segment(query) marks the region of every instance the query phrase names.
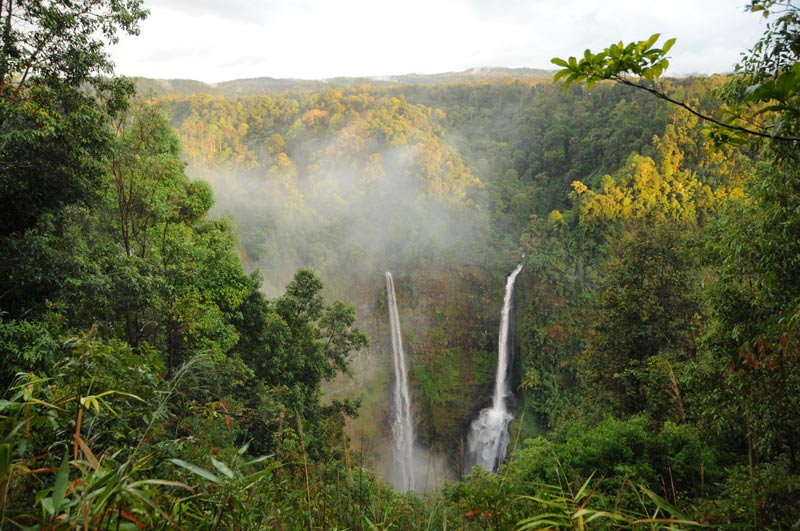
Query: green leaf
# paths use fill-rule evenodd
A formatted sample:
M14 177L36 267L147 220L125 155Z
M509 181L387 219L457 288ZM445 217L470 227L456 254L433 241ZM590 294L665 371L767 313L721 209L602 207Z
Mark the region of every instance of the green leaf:
M566 526L564 521L553 520L535 517L530 519L521 521L517 525L517 529L521 531L524 530L548 528L561 528Z
M125 396L136 400L143 403L146 403L146 401L140 397L134 394L115 390L109 390L93 396L99 397L98 398L113 394Z
M564 69L566 70L561 70L557 72L554 76L554 81L557 81L566 76L570 75L570 70Z
M52 499L54 514L59 514L64 501L69 481L69 466L68 451L65 451L55 482Z
M92 484L90 490L95 493L101 489L105 484L105 488L94 503L94 507L103 507L115 495L120 484L118 470L114 470L114 471L103 474L100 480Z
M589 489L589 485L593 477L594 473L591 473L582 485L576 494L575 497L577 499L583 498L586 494L587 490Z
M129 484L128 487L131 488L135 488L141 485L149 485L147 484L177 487L191 492L195 492L193 488L185 483L176 481L157 479L147 479L145 480L140 480Z
M270 455L266 455L258 457L244 463L245 468L246 467L255 464L260 463L273 457L274 457L274 454L268 454Z
M660 33L655 33L648 39L640 44L642 48L643 49L647 49L651 48L653 44L657 41L660 36Z
M234 472L224 463L213 458L211 458L212 465L221 473L230 479L234 479Z
M174 464L183 468L197 475L215 483L220 483L222 482L220 478L211 472L204 469L198 466L176 458L169 459Z
M15 437L18 431L20 431L22 427L24 427L26 423L25 421L21 421L3 438L2 442L10 444L14 442Z
M41 503L46 512L52 516L56 515L55 514L55 510L54 510L52 497L47 497L43 499L42 498Z
M679 509L671 504L666 500L645 487L640 485L640 489L661 509L671 515L684 522L691 522L691 519Z
M249 448L250 444L250 441L248 441L237 450L237 454L241 456L245 454Z
M617 513L605 511L597 511L591 516L586 519L586 524L598 518L606 518L623 521L627 521L624 515Z

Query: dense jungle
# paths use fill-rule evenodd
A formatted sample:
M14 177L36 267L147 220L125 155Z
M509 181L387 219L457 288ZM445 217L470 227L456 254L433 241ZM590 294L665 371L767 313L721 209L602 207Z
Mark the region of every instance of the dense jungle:
M261 78L218 83L116 77L104 47L124 33L135 34L147 13L139 0L4 0L0 9L0 450L0 530L115 529L501 530L552 529L796 529L800 524L800 6L791 1L751 0L747 9L768 20L767 30L728 75L667 78L670 40L649 39L554 61L554 70L504 69L388 79L338 78L323 82ZM508 449L498 469L469 468L467 436L473 419L493 402L506 279L519 263L509 327ZM390 312L395 301L405 351L414 439L414 489L392 477L395 374ZM392 293L387 292L386 271L394 276Z

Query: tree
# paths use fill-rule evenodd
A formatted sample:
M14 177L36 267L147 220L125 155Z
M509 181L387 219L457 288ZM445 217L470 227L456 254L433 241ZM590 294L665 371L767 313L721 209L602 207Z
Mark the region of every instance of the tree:
M24 98L26 88L36 85L79 87L86 82L102 87L103 82L97 75L111 74L113 66L104 49L106 42L116 44L119 30L132 34L138 34L138 24L148 13L141 8L142 0L80 0L68 2L51 2L44 0L4 0L0 6L0 27L3 53L0 57L0 90L3 96L13 99Z
M726 121L730 123L754 123L760 130L768 133L772 139L781 141L772 143L772 148L791 151L796 147L791 140L796 141L800 135L800 6L794 5L794 0L751 0L748 8L755 13L762 13L765 18L769 19L767 28L761 39L745 54L735 69L738 75L733 78L726 91L726 99L729 106L726 110ZM723 135L722 140L731 139Z
M750 201L733 202L713 227L708 242L708 258L720 276L712 286L710 295L714 319L706 344L721 362L717 371L723 382L715 405L740 422L732 423L745 441L750 443L757 459L776 460L786 457L793 472L800 473L800 456L791 442L800 436L800 402L796 391L800 382L800 360L798 356L800 307L800 166L797 162L785 163L780 167L761 165L758 179L750 185Z
M648 405L644 385L648 377L644 369L647 362L657 354L668 353L684 358L693 351L692 322L699 306L693 295L686 256L682 249L680 232L663 223L654 223L649 219L644 219L631 231L625 234L608 265L605 277L600 287L594 334L590 336L587 363L588 371L587 376L599 394L610 393L615 403L626 415L644 411Z
M136 33L140 22L146 14L139 0L80 0L68 2L53 2L42 0L1 0L0 5L0 210L0 252L4 257L0 270L0 307L12 316L33 315L41 312L43 299L59 284L57 266L30 278L31 283L22 289L11 279L18 275L20 267L40 261L43 255L52 258L60 252L42 239L38 257L23 243L25 231L34 229L41 234L46 228L34 228L41 222L54 227L60 225L65 206L91 203L100 197L105 169L104 159L109 153L113 139L108 123L110 116L124 107L133 87L129 82L110 77L113 66L104 49L106 43L116 41L118 32Z
M141 8L141 0L82 0L71 2L53 2L41 0L3 0L0 4L0 29L2 44L0 64L0 200L4 206L0 220L0 236L31 226L42 211L85 199L97 184L101 167L98 160L109 140L107 129L102 126L107 111L117 111L133 90L128 82L111 78L113 66L104 49L105 42L116 43L118 31L134 34L138 32L138 24L148 13Z
M197 349L208 349L222 355L236 343L236 334L226 317L243 303L251 284L241 268L230 226L224 221L210 220L206 216L214 200L207 182L190 180L184 173L178 150L178 142L165 117L156 106L137 105L117 140L109 170L110 190L107 215L116 249L106 255L111 275L129 271L131 283L107 282L114 290L110 296L112 321L125 322L126 340L135 347L146 341L166 350L168 369L172 369Z
M355 410L353 403L337 403L327 406L322 405L320 384L342 372L347 373L350 354L367 346L367 337L355 327L355 309L339 301L326 305L321 294L323 284L311 270L299 270L287 287L284 295L270 302L258 290L258 282L256 277L249 296L241 308L241 319L236 321L242 336L234 351L253 369L257 386L271 391L263 396L248 396L249 407L254 415L261 417L254 427L256 431L266 427L270 432L259 434L260 445L266 445L265 450L269 448L285 417L299 416L314 453L322 451L321 438L326 417L337 417L343 414L354 414Z

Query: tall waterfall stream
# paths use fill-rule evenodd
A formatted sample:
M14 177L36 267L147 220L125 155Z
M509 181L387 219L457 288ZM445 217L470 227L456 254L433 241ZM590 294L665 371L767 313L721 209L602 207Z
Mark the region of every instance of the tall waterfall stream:
M508 424L513 418L506 408L506 399L508 395L509 335L509 325L513 292L516 279L522 268L520 263L516 268L507 278L500 326L498 348L498 360L492 406L481 411L479 415L472 423L467 439L467 450L465 462L465 473L470 473L473 466L478 465L489 471L496 471L506 456L509 442Z
M391 273L387 272L386 277L387 303L389 310L395 381L393 396L393 415L392 428L393 450L393 466L391 476L391 481L396 489L401 492L415 490L414 465L413 457L414 431L410 408L410 395L408 386L406 362L402 341L399 318L393 280Z

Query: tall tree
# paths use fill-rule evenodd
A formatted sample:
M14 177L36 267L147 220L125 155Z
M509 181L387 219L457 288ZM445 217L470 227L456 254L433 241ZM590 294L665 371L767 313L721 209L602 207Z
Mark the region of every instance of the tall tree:
M111 77L113 66L105 50L105 44L116 42L119 32L137 33L139 23L146 15L139 0L81 0L66 2L43 0L1 0L0 5L0 35L2 51L0 55L0 252L5 256L0 271L0 307L14 315L28 314L35 306L41 307L41 300L47 291L47 278L35 282L40 292L30 297L21 297L14 281L6 281L31 257L19 240L22 232L33 227L46 215L59 213L64 206L91 201L99 196L105 170L104 159L109 152L113 138L108 123L109 116L124 107L133 87L129 82Z
M255 386L265 392L248 395L250 415L259 419L254 425L256 445L265 451L271 450L285 420L295 420L289 426L297 427L299 422L303 424L310 448L317 455L323 450L322 441L325 423L333 420L335 430L341 430L342 414L355 414L354 403L333 403L326 406L322 405L321 383L347 371L350 354L365 347L368 342L367 337L355 327L355 309L339 301L327 305L321 294L323 284L311 270L299 270L287 286L285 294L273 301L268 301L258 290L258 283L254 281L252 291L240 308L239 317L235 322L241 333L241 338L234 350L253 369Z
M698 310L698 304L693 295L685 253L681 251L681 236L679 231L663 223L654 223L649 219L645 219L623 237L607 267L607 272L601 285L594 334L590 336L587 363L589 369L588 376L600 394L610 393L617 407L625 414L634 414L645 410L647 406L644 385L646 379L645 364L656 355L666 353L685 357L693 349L692 320Z

